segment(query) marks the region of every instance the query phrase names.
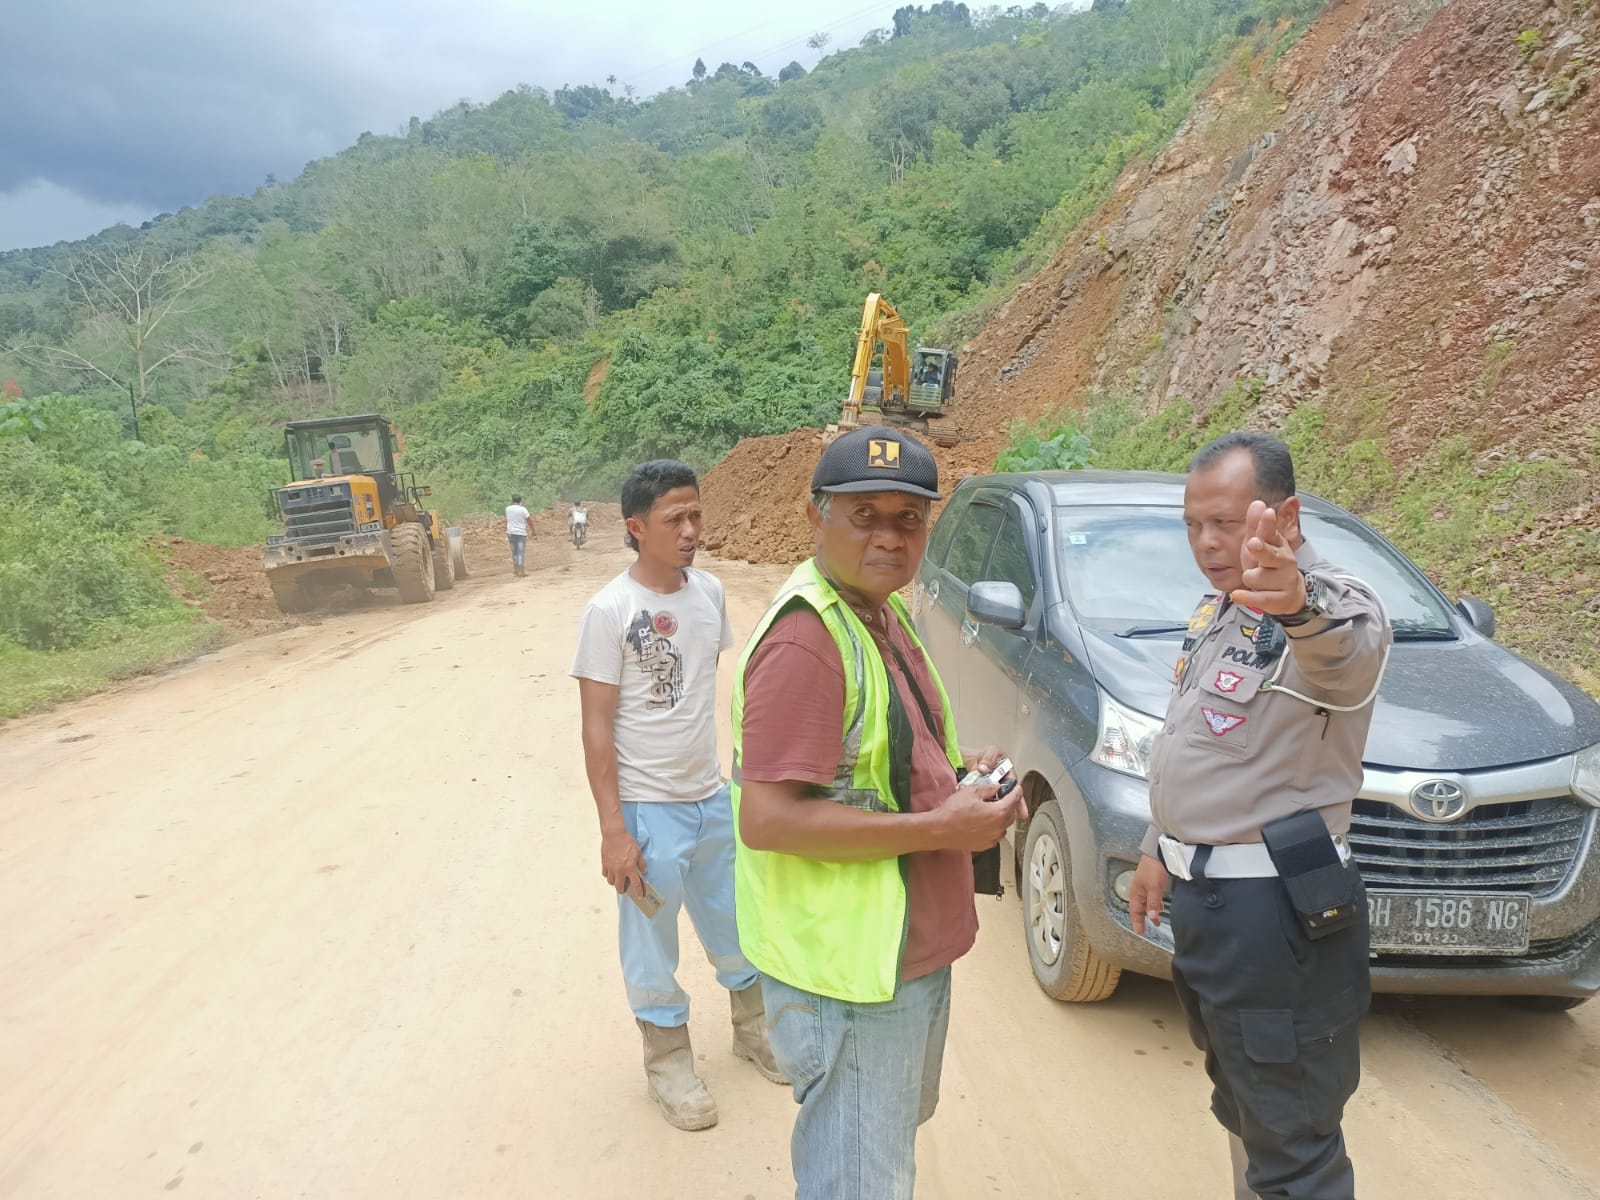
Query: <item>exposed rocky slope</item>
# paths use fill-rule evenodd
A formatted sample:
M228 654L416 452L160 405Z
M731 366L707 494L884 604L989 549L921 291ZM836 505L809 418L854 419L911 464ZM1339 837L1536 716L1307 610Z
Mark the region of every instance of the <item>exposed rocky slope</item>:
M1049 265L1021 286L965 351L955 415L969 440L937 454L948 479L990 467L1012 423L1079 406L1092 388L1124 394L1146 412L1184 398L1204 414L1239 380L1259 383L1259 420L1271 423L1307 399L1320 401L1341 420L1341 436L1377 438L1397 464L1413 460L1444 434L1467 433L1487 463L1508 456L1563 459L1576 482L1553 501L1540 526L1600 522L1592 492L1600 413L1600 93L1592 86L1600 42L1600 6L1577 0L1334 0L1306 36L1276 63L1237 61L1209 91L1162 154L1124 174L1110 200L1066 242ZM820 443L814 430L742 443L707 477L708 543L728 557L792 561L810 546L800 507Z

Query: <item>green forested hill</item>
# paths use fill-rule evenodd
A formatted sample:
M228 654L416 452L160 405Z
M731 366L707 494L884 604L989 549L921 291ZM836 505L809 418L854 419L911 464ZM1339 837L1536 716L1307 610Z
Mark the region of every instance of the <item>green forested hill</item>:
M0 376L11 404L0 408L0 639L35 647L70 645L152 603L145 589L109 603L103 563L77 584L57 570L45 594L34 531L52 522L116 542L154 531L246 541L266 533L260 485L274 476L282 419L378 409L395 416L409 439L407 466L429 476L450 509L487 506L515 487L541 501L563 493L610 491L628 462L669 453L706 467L740 438L824 420L837 411L863 295L883 289L928 337L959 341L1096 202L1131 156L1155 149L1185 115L1196 88L1230 56L1288 44L1318 0L1096 0L1090 12L943 3L894 12L891 26L805 72L796 64L697 65L687 85L644 99L596 87L518 88L485 105L461 104L392 136L372 135L290 180L72 244L0 255ZM86 601L43 633L15 614L63 609L50 596L86 588Z

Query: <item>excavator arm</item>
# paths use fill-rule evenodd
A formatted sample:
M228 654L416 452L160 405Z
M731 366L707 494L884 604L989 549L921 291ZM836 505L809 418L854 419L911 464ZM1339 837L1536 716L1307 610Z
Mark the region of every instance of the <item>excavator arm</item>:
M903 407L911 382L911 367L908 326L893 307L878 292L868 296L864 307L852 372L849 392L845 401L839 427L843 430L857 428L878 344L882 345L882 394L876 405L886 409Z

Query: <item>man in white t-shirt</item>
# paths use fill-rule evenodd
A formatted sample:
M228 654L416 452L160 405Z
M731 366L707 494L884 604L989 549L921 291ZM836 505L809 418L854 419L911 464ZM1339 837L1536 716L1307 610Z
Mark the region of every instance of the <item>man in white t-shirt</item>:
M622 489L622 509L636 562L597 593L584 611L572 674L579 682L586 767L600 822L602 872L618 894L620 952L627 997L644 1040L644 1061L650 1094L675 1128L706 1129L718 1121L715 1103L696 1071L688 1032L689 998L677 983L679 910L685 906L721 983L731 994L734 1051L774 1082L787 1083L770 1054L759 977L740 950L734 911L734 842L729 788L722 778L716 743L717 657L735 644L721 584L712 574L692 568L703 522L698 482L691 467L661 459L635 468ZM649 898L645 883L664 903L651 916L633 898Z
M529 531L530 512L523 504L522 495L512 495L512 503L505 509L506 530L511 553L514 574L519 577L525 576L525 554Z

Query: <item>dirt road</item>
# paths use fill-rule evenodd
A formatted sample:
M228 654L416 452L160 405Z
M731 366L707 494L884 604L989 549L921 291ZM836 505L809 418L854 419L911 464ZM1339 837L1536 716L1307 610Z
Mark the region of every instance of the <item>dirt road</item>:
M767 1200L792 1194L786 1159L792 1101L728 1053L725 1004L702 957L686 960L697 1048L724 1120L704 1135L671 1131L648 1102L616 960L614 900L596 871L597 838L578 751L575 688L564 674L582 601L626 560L599 536L583 554L564 550L526 579L476 578L430 607L361 610L236 646L183 672L4 727L0 747L0 1197L93 1200L163 1194L217 1198ZM1016 900L979 901L984 928L976 951L960 964L942 1107L921 1140L920 1198L1226 1196L1226 1150L1206 1111L1204 1077L1165 985L1134 979L1104 1006L1060 1007L1033 987L1019 940ZM1347 1123L1365 1200L1484 1197L1548 1200L1600 1196L1600 1002L1569 1016L1535 1016L1487 1002L1385 1002L1365 1026L1366 1074ZM709 563L724 576L740 634L751 628L781 572Z

